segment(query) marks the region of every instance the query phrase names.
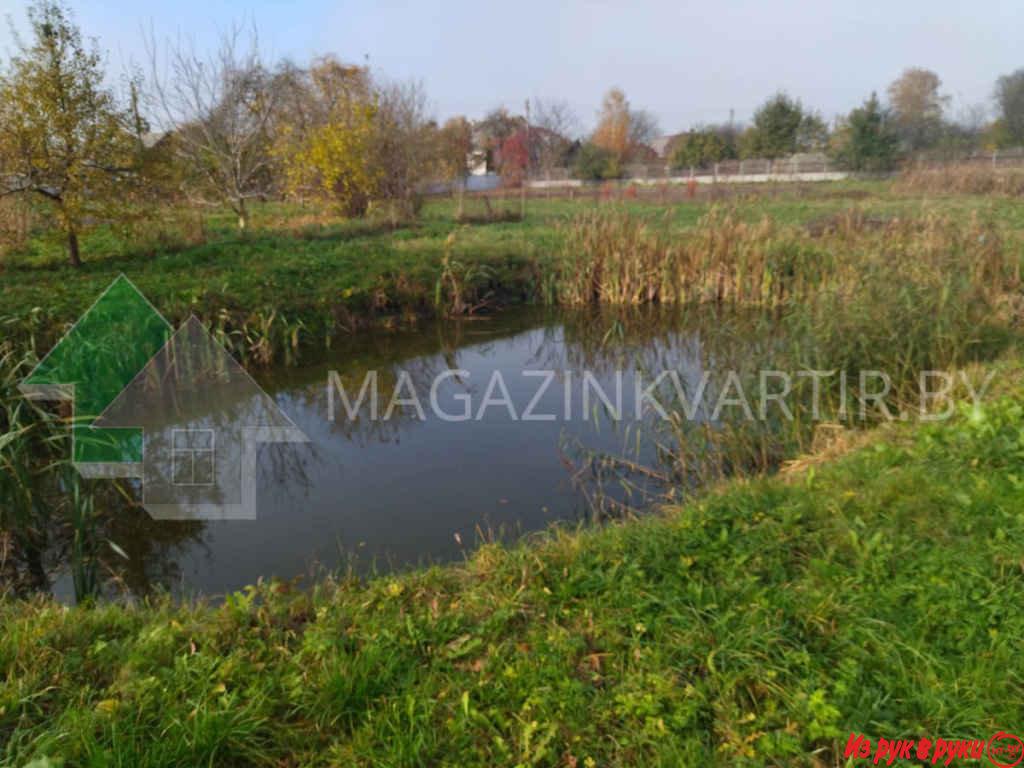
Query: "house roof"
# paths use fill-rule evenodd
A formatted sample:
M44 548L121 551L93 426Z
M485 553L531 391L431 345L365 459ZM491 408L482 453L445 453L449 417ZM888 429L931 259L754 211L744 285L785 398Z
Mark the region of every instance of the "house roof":
M155 147L171 136L172 131L158 131L154 132L148 132L142 135L141 140L142 144L145 149L151 149Z

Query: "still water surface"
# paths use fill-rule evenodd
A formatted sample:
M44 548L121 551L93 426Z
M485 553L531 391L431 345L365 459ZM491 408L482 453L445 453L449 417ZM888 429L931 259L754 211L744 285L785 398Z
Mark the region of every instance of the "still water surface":
M129 558L119 564L123 590L140 595L157 587L182 595L220 595L264 578L308 577L320 569L385 570L462 558L483 536L510 539L558 521L578 521L588 516L587 497L575 476L583 457L599 453L656 465L658 436L649 419L635 422L633 371L675 369L691 382L707 363L700 332L672 317L652 316L640 320L641 330L624 327L619 319L551 315L518 309L487 318L424 325L415 331L363 334L336 347L318 365L273 371L259 377L259 382L310 440L309 444L261 446L257 521L155 522L136 509L114 523L109 535ZM329 419L329 372L336 371L352 402L369 370L378 371L378 420L370 418L368 403L350 420L336 394L334 420ZM422 420L411 406L396 408L389 420L381 419L402 371L424 407ZM507 405L492 403L480 412L495 372L500 372L517 417L513 418ZM594 382L613 399L620 386L626 420L613 424L593 387ZM437 374L445 373L435 399L445 413L461 414L468 401L473 419L447 422L431 408L430 387ZM556 416L553 420L522 420L526 408L538 394L543 377L524 375L524 371L554 371L553 381L535 401L532 414ZM639 507L645 500L618 487L608 491ZM593 376L584 410L583 371ZM67 576L56 584L58 594L71 590ZM642 491L656 491L643 477L635 480ZM491 390L492 400L503 397L501 390Z

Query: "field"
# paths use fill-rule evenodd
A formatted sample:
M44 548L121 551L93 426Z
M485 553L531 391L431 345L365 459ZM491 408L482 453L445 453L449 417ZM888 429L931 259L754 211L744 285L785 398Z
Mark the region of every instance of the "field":
M995 381L991 395L976 405L959 390L957 417L947 421L847 425L824 447L803 422L778 433L720 430L725 467L684 505L667 500L647 515L598 527L557 528L512 547L484 543L461 564L361 580L341 573L308 589L263 582L216 605L152 602L61 607L46 597L0 599L0 756L11 765L397 765L631 766L636 765L843 765L847 737L985 739L1024 721L1024 621L1018 608L1024 598L1024 382L1020 374L1024 205L1010 194L947 192L932 178L750 189L724 200L528 200L525 220L517 222L518 198L495 202L492 222L478 199L468 201L469 223L456 224L454 202L432 199L415 222L345 221L295 205L265 204L246 238L235 235L228 216L172 211L130 230L99 229L83 241L84 268L66 268L59 244L40 231L1 261L0 456L21 474L0 489L21 506L1 517L8 543L31 535L41 473L59 460L61 420L24 409L13 386L22 373L119 273L125 273L173 323L195 312L251 369L310 361L331 341L369 325L414 325L423 315L497 311L512 302L611 308L661 303L764 311L781 324L787 343L765 351L774 367L890 371L895 407L912 401L920 370L966 371ZM607 344L616 320L596 311L589 327L569 330ZM677 432L678 461L691 436Z
M452 201L429 202L420 220L393 230L387 220L342 221L316 210L268 204L254 214L252 234L240 239L229 215L212 215L197 223L193 213L166 212L125 232L105 226L83 239L84 267L78 271L66 266L62 242L42 234L0 261L0 322L7 338L48 347L121 272L127 275L173 324L194 312L210 326L223 328L236 354L248 359L250 347L270 336L276 363L287 358L294 339L314 354L331 338L368 322L399 323L438 309L438 288L446 252L450 253L460 287L471 304L493 291L493 303L543 300L543 278L557 255L564 235L555 227L594 207L592 200L530 199L525 221L456 225ZM896 194L884 183L852 182L818 187L757 191L719 203L702 199L673 205L626 200L601 207L622 209L674 235L685 232L716 206L752 223L767 218L782 226L820 228L842 211L857 210L869 219L915 218L934 213L962 221L975 214L1015 234L1024 228L1024 211L1014 198L963 195L930 197L908 192ZM496 210L519 210L519 200L514 198L494 205ZM466 212L484 218L481 202L470 200Z

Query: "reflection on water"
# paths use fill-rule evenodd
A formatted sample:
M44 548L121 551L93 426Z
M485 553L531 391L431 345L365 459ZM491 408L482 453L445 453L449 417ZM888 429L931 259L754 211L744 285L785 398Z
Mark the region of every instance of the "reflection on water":
M107 534L127 556L113 558L118 585L137 595L159 586L181 594L221 594L270 576L288 579L322 568L385 569L458 558L483 535L513 536L544 527L555 520L578 520L592 510L592 482L608 456L623 460L624 467L656 467L670 446L651 418L614 424L592 386L585 399L583 371L606 393L620 392L627 415L635 403L633 372L678 371L686 387L692 388L707 365L742 364L755 348L774 344L770 324L753 333L748 322L741 333L728 323L709 323L653 310L637 316L551 315L523 310L488 318L431 324L415 332L366 334L333 351L320 365L276 371L259 377L259 383L311 441L300 445L271 444L260 446L256 521L152 521L136 508L115 514ZM329 373L334 371L353 402L368 371L378 371L379 415L384 413L395 386L403 374L425 407L423 419L411 405L396 405L390 419L372 418L367 400L351 419L337 402L334 421L329 419ZM616 482L602 494L620 506L640 507L660 488L658 472L616 472ZM549 420L512 419L507 406L494 402L506 393L488 390L495 372L499 372L519 418L530 403L532 414L556 417ZM474 419L454 422L440 418L430 406L432 381L448 370L434 394L441 412L460 414L468 402ZM553 370L553 382L538 396L541 380L523 371ZM58 594L66 589L66 579L57 583Z

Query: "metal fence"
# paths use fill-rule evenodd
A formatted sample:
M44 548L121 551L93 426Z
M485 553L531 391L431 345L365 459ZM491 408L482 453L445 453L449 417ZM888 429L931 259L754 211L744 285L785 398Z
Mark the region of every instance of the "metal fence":
M1014 147L986 152L976 151L965 153L947 153L943 154L927 153L920 155L911 162L912 166L918 168L940 168L952 165L967 165L997 168L1005 168L1024 167L1024 147Z

